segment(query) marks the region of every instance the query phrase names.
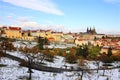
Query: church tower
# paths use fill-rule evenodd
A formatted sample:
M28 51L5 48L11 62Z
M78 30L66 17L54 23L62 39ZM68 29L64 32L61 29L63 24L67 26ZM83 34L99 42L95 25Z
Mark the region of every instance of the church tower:
M91 26L89 29L87 26L87 30L86 33L89 34L97 34L96 31L96 30L94 26L92 30Z
M96 30L94 26L92 31L94 35L95 33L96 35Z

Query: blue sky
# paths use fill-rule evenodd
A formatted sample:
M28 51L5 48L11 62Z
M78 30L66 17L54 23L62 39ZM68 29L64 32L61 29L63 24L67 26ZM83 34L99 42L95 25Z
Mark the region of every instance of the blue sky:
M120 28L120 0L0 0L0 25L8 25L20 26L24 29L52 29L56 31L65 31L78 32L82 32L86 31L86 28L89 27L95 27L98 33L120 33L119 26Z

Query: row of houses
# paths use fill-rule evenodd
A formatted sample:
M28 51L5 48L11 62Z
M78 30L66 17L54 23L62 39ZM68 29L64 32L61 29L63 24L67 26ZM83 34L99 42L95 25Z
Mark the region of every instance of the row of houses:
M54 32L51 30L22 30L21 27L16 27L8 26L10 27L2 26L4 27L0 27L0 35L1 37L5 37L15 39L23 40L34 41L36 37L41 37L46 38L51 42L65 42L74 43L74 39L72 35L66 34L65 34L62 32Z
M89 44L89 43L94 45L98 45L103 47L101 51L103 53L105 52L106 54L106 52L109 47L113 47L114 51L113 49L113 52L116 53L120 52L120 41L117 39L112 40L111 38L105 38L107 39L101 38L107 35L101 34L96 34L92 35L94 34L82 33L70 33L72 32L67 33L59 32L55 32L51 30L22 30L21 27L16 27L8 26L10 27L3 26L1 27L0 28L0 35L1 37L5 37L14 39L23 40L31 41L35 41L36 37L40 37L47 38L49 41L54 43L55 42L68 43L72 43L78 45Z
M90 40L94 40L95 37L100 38L105 35L101 34L103 35L96 35L98 34L92 35L94 34L88 34L87 32L83 34L79 33L70 33L72 32L67 33L59 32L55 32L51 30L22 30L21 27L16 27L8 26L10 27L3 26L1 27L0 28L0 36L3 37L11 38L15 39L24 40L34 41L36 37L41 37L46 38L51 42L60 42L71 43L75 43L77 45L88 44L89 39Z

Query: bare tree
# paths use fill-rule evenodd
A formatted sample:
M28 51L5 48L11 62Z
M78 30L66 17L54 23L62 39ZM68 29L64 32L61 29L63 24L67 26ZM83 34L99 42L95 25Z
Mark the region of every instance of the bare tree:
M34 59L37 57L35 55L37 54L39 50L35 47L29 48L26 46L24 48L22 47L21 46L19 50L23 53L24 53L25 57L26 56L28 62L27 66L28 64L28 67L29 79L30 80L32 79L32 71L33 73L32 68L32 64L34 63Z

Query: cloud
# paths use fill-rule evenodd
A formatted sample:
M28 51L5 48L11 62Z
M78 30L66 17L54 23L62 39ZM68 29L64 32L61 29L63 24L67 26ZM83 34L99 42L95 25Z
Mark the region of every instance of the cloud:
M7 14L6 19L10 19L9 20L14 18L14 16L17 16L13 13L8 13L8 16Z
M120 0L104 0L105 2L114 3L120 3Z
M57 8L55 3L54 3L50 0L1 0L3 1L14 5L26 8L39 11L43 12L48 13L59 15L63 15L64 13L58 9Z
M2 19L1 15L0 17L0 21Z
M60 32L65 30L65 27L62 25L48 25L44 24L46 25L41 25L36 22L31 21L25 22L24 22L18 25L24 30L37 30L35 29L41 30L39 29L48 30L49 29L55 31Z
M26 17L19 17L18 20L20 22L27 22L28 21Z
M29 22L31 21L27 22L24 22L21 24L20 25L22 28L26 30L27 29L33 30L36 29L40 29L40 25L36 22L31 22L33 21Z
M59 25L58 23L58 25L54 24L50 24L46 25L41 25L41 29L43 29L47 30L48 29L59 32L64 31L64 26L63 25Z
M10 15L5 17L8 19L12 19L12 16Z

